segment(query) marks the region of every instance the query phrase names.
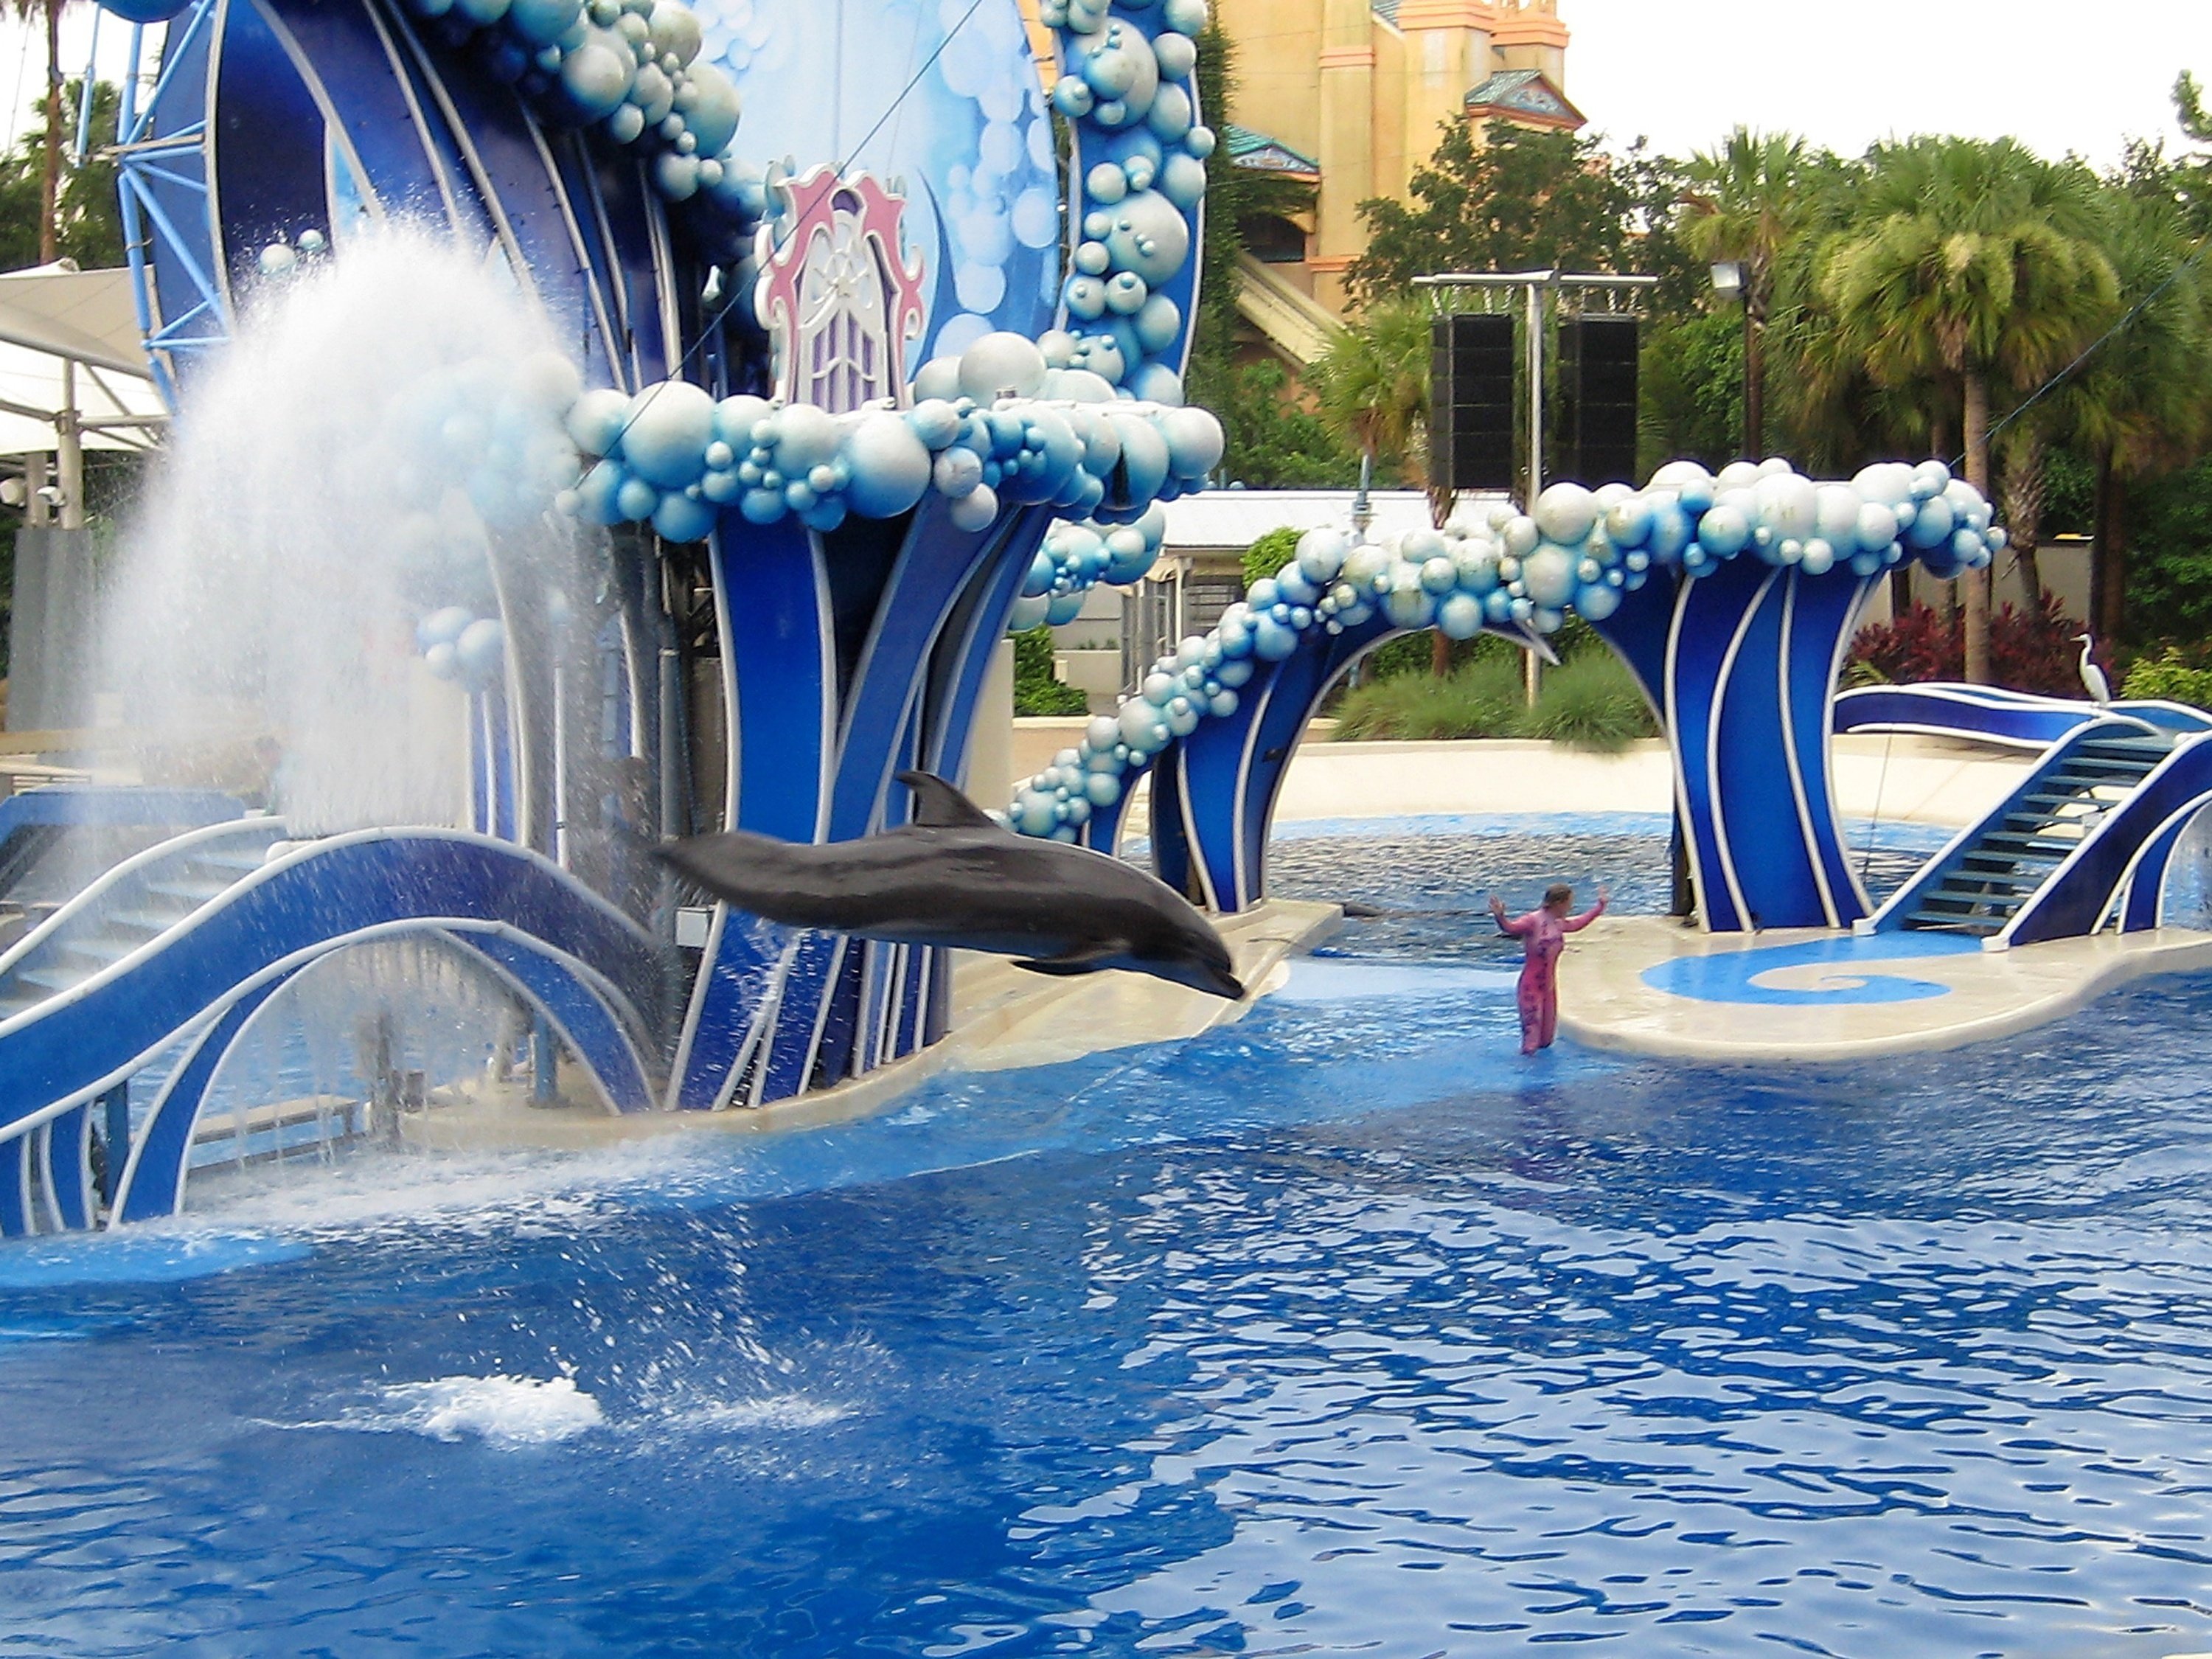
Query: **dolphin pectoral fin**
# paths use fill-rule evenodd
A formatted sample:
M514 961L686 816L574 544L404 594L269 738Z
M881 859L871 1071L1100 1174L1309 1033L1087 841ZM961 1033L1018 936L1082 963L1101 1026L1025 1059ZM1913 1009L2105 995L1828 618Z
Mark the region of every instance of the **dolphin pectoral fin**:
M897 780L913 792L916 799L913 823L921 828L1000 828L996 822L946 780L920 770L908 770L897 773Z
M1112 965L1125 954L1121 947L1113 943L1101 942L1076 947L1050 958L1018 958L1013 965L1027 970L1055 976L1070 976L1091 973Z

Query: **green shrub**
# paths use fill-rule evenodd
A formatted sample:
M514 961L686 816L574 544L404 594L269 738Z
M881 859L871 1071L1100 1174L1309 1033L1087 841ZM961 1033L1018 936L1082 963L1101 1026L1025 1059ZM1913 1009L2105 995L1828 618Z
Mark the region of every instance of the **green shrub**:
M1585 649L1546 673L1536 708L1523 711L1520 734L1597 752L1617 752L1636 739L1657 735L1658 725L1629 670L1608 652Z
M1346 694L1338 711L1340 740L1431 740L1510 735L1519 716L1522 695L1520 674L1516 663L1493 658L1467 663L1443 679L1426 673L1403 673L1371 681Z
M2156 655L2139 659L2126 676L2122 695L2125 699L2171 701L2212 710L2212 667L2192 666L2175 646L2168 644Z
M1017 716L1082 715L1089 711L1086 696L1079 689L1057 680L1054 672L1055 643L1050 627L1041 626L1014 635L1015 653L1014 711Z
M1613 753L1636 739L1657 734L1657 725L1628 670L1607 651L1586 650L1547 674L1536 708L1525 707L1521 653L1509 649L1504 654L1483 653L1443 678L1410 672L1374 680L1346 694L1338 709L1338 740L1438 740L1477 738L1528 737L1553 740L1580 749Z
M1291 527L1281 527L1262 534L1242 556L1242 575L1247 592L1256 581L1274 577L1295 556L1302 533Z

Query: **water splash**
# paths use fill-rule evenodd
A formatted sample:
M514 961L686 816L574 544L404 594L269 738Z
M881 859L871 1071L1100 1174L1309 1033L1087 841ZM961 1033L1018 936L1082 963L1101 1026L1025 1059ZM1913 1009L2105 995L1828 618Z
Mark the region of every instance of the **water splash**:
M384 1388L371 1406L350 1408L332 1419L289 1425L302 1429L331 1429L363 1432L410 1432L447 1443L473 1438L496 1450L514 1450L558 1443L603 1426L606 1419L597 1399L564 1376L546 1379L492 1374L485 1376L454 1376Z
M570 583L583 551L572 528L544 519L553 491L573 477L574 454L558 421L579 380L542 314L507 275L422 230L394 226L350 244L345 254L264 289L223 355L198 379L109 586L102 677L144 742L148 779L213 782L265 797L304 836L380 824L462 824L467 817L463 701L426 672L416 651L416 624L434 607L458 605L491 617L507 589Z

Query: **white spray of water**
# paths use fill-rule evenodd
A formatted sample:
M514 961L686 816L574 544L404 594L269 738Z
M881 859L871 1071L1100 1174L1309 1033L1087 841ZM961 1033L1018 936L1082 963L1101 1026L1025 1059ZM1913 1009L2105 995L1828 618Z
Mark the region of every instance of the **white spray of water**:
M410 1432L443 1441L476 1439L497 1450L514 1450L560 1443L602 1426L605 1419L598 1400L564 1376L547 1379L494 1375L483 1376L462 1376L386 1387L372 1406L350 1409L337 1418L285 1426L371 1432Z
M126 545L106 628L104 677L146 742L149 775L234 782L241 753L275 770L269 790L298 835L374 825L463 823L467 776L464 698L424 671L414 631L427 611L457 604L483 617L498 614L489 562L495 538L510 564L573 560L573 532L544 518L555 490L574 478L575 458L561 425L580 382L538 311L506 274L422 231L392 228L350 245L344 254L263 294L219 360L191 383L174 441Z

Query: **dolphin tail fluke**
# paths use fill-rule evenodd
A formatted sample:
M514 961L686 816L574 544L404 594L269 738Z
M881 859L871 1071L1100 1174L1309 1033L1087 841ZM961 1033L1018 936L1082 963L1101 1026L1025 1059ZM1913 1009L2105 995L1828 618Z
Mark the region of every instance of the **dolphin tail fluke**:
M897 773L897 780L916 796L913 822L917 827L939 829L1001 827L947 780L918 769Z

